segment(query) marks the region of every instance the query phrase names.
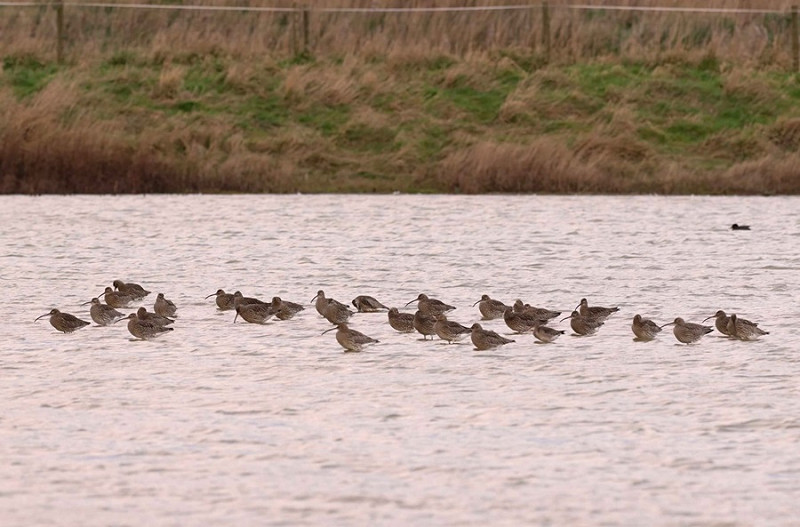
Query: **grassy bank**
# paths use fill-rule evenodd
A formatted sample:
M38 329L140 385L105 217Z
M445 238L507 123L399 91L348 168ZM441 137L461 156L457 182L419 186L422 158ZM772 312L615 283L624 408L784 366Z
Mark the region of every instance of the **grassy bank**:
M383 192L798 193L800 189L800 86L783 61L738 61L718 55L711 46L597 55L545 63L539 49L512 47L455 54L440 50L396 46L362 53L248 54L200 44L171 48L162 41L128 49L92 49L81 55L74 48L66 64L57 66L49 49L31 44L3 55L0 83L0 193L97 192Z

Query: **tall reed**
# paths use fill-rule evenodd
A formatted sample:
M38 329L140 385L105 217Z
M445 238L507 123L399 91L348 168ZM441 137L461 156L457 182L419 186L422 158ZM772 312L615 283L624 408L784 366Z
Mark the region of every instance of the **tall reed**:
M539 1L522 10L383 13L355 12L325 12L325 8L400 7L406 8L514 5L504 0L454 0L386 2L378 3L361 0L326 1L309 3L308 32L306 36L301 16L295 13L277 12L152 10L148 9L65 7L65 41L68 58L75 63L122 50L134 50L158 61L177 52L185 55L215 53L237 56L284 55L297 52L303 37L314 56L337 56L356 54L381 56L410 48L429 55L449 54L458 55L513 48L543 54L542 5ZM682 53L702 52L744 63L766 63L789 64L791 48L788 11L792 3L786 0L714 0L703 2L692 0L629 0L580 2L599 6L597 10L570 10L568 0L550 0L550 60L565 62L608 56L651 60ZM0 7L0 45L6 54L30 53L40 57L52 56L55 49L55 16L52 7ZM601 9L604 4L633 7L689 7L781 10L779 14L676 13ZM220 0L187 0L184 4L211 6L242 6L288 8L299 4L286 1L269 2Z

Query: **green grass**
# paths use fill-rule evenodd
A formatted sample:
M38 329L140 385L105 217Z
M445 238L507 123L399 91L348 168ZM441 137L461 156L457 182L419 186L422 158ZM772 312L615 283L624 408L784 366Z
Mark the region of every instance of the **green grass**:
M24 55L22 56L6 56L3 60L3 73L4 81L10 85L15 95L19 98L28 98L43 89L55 75L59 69L54 65L44 63L31 56Z
M724 80L715 61L705 58L695 67L686 66L674 68L672 77L661 74L653 77L651 68L642 64L581 64L565 68L564 73L573 83L567 84L550 80L541 83L537 95L541 105L548 112L542 115L548 120L540 129L546 133L579 133L587 129L579 123L591 121L607 122L607 110L622 101L633 107L637 118L637 136L663 152L678 152L689 146L700 146L706 139L720 132L745 129L753 126L768 125L796 105L796 100L800 95L792 83L786 84L786 76L768 79L775 96L758 98L745 93L727 92L724 88ZM496 105L474 97L469 100L473 106L484 110L475 117L486 119ZM556 120L555 115L567 117Z
M702 122L694 122L677 120L666 126L664 130L667 143L677 144L679 145L697 143L707 138L714 130L711 126Z
M196 101L190 100L186 100L177 102L170 107L177 112L187 113L191 113L197 111L201 111L203 108L202 104Z
M507 93L499 90L487 90L485 91L466 86L442 89L441 95L447 100L470 115L480 123L487 123L493 121L496 117L501 105L505 100Z
M357 124L345 128L338 136L337 145L358 152L385 153L395 151L400 145L395 140L397 133L394 129L383 127L372 127L361 124Z
M646 79L646 73L641 66L633 65L618 65L612 66L596 64L575 65L570 71L585 94L604 99L613 89L626 88L639 83Z
M350 108L344 105L328 106L320 104L315 104L308 110L296 114L297 122L320 133L324 136L335 136L346 123L349 118L350 112Z
M426 161L430 161L439 157L450 141L450 137L446 129L440 125L424 123L421 122L416 125L417 129L421 134L416 144L416 148L419 153L420 158Z
M236 125L245 130L258 131L267 131L286 123L289 116L289 111L283 103L282 99L274 94L272 94L267 97L248 96L229 109L236 117Z
M183 80L183 89L194 95L201 96L207 94L224 94L230 89L226 86L225 77L226 67L220 60L215 60L210 63L201 62L191 65Z

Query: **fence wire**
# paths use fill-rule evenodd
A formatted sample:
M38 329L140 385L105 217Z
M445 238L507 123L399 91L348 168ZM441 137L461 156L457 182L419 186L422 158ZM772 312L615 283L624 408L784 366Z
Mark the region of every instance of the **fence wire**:
M369 7L339 8L315 7L275 7L190 5L134 3L83 2L0 2L0 7L50 7L56 5L72 8L103 8L208 11L273 12L296 12L311 11L319 13L367 13L425 13L508 11L538 9L544 7L543 3L533 4L485 6L420 7L402 8ZM787 14L790 10L695 7L641 6L600 5L582 4L568 4L566 5L549 5L549 9L584 10L598 10L681 13L740 14Z

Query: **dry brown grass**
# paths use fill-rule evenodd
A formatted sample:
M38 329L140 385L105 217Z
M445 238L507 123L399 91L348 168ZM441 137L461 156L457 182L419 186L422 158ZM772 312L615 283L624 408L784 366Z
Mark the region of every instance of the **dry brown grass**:
M742 62L788 64L790 52L786 15L737 14L711 14L567 9L568 0L551 0L551 59L562 62L607 56L623 56L638 60L657 60L667 54L701 51ZM314 2L309 20L308 45L316 56L342 56L350 54L385 57L396 64L415 63L423 57L445 54L464 56L474 53L517 48L542 52L542 9L536 5L524 10L420 13L324 13L323 8L375 6L373 2L354 0ZM80 8L68 5L65 10L66 44L70 60L80 62L114 50L135 49L154 60L181 52L188 54L223 54L244 59L299 51L303 41L302 18L296 14L278 13ZM54 55L55 15L51 8L5 8L0 9L0 44L7 54ZM788 10L792 2L784 0L749 1L745 0L617 0L614 5L630 6L709 7ZM395 4L403 7L486 6L509 4L502 0L465 1L461 0L414 0ZM258 1L192 0L193 5L265 5ZM276 7L290 7L293 2L270 2ZM609 3L595 0L589 4Z
M773 125L768 132L767 135L771 142L781 149L788 152L792 152L800 150L800 119L796 118L791 118L782 120Z
M444 159L439 168L439 179L448 191L471 193L498 192L594 192L606 189L612 192L616 184L609 188L609 181L595 168L576 159L564 145L550 139L542 138L529 145L500 144L484 142L456 152Z
M152 94L156 98L174 99L181 91L183 80L186 74L186 68L183 66L165 65L160 72L158 82Z
M728 94L732 94L736 96L750 101L755 104L760 104L767 103L773 95L772 89L764 78L757 75L753 69L747 70L738 66L722 73L723 90Z
M786 156L764 158L756 161L744 162L730 168L721 177L716 179L710 184L712 191L742 194L794 194L800 183L800 155L793 153Z
M327 105L344 105L352 103L359 96L359 88L355 81L358 76L355 70L356 66L351 59L339 67L319 69L311 65L302 65L291 67L282 85L282 95L287 99L294 101L298 104L307 104L315 102Z

